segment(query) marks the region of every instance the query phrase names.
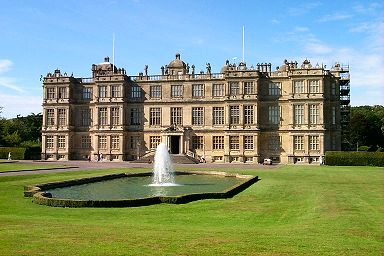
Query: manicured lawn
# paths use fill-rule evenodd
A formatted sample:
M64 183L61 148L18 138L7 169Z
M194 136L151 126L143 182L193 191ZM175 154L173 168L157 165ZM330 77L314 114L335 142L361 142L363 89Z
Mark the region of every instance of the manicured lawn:
M19 163L16 162L12 163L1 163L0 166L0 172L12 171L27 170L38 170L43 169L58 168L65 167L65 165L53 164L35 164Z
M262 180L231 199L197 201L183 205L165 204L133 208L55 208L33 204L30 198L23 198L23 186L32 184L100 174L122 172L122 170L92 171L10 177L0 177L0 255L210 255L381 255L384 249L384 168L363 167L291 166L283 166L275 169L243 170L238 167L230 171L258 175ZM138 168L130 170L137 173Z

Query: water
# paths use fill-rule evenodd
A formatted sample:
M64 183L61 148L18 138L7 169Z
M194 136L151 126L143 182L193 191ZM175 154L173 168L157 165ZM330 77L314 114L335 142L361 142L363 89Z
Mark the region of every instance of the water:
M196 193L221 192L244 182L242 179L237 178L212 175L190 175L174 175L175 182L179 186L148 186L152 181L152 176L134 177L127 177L84 184L52 189L48 190L47 192L51 193L54 198L58 198L80 200L107 200L130 199L134 199L158 196L177 196Z
M149 185L152 186L173 186L177 185L174 181L174 171L171 159L169 154L168 149L165 143L160 143L157 148L156 151L154 159L153 178L152 184Z

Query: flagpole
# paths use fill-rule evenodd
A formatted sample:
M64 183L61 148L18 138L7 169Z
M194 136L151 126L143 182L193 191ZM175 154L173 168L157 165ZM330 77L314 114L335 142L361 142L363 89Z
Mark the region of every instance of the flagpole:
M113 33L113 47L112 51L113 49L112 55L113 69L115 68L115 33ZM113 71L114 73L114 70Z
M245 59L244 61L244 27L243 25L242 36L242 61L244 64Z

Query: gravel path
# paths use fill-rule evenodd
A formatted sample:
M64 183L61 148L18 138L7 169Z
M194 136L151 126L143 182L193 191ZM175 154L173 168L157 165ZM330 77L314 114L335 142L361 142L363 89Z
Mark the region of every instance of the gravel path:
M50 169L23 171L4 172L0 173L0 176L14 176L25 175L40 174L51 173L68 172L72 172L86 170L91 170L123 168L152 168L152 164L145 163L123 162L99 162L77 161L53 162L43 161L39 161L21 160L17 163L24 163L40 165L40 166L45 164L49 165L56 164L62 164L69 167L68 168ZM203 168L214 169L220 169L224 171L233 168L240 168L250 170L254 169L269 168L275 168L279 165L266 166L258 164L252 164L218 163L202 163L198 164L173 164L176 170L179 166L185 168L189 166L195 169Z

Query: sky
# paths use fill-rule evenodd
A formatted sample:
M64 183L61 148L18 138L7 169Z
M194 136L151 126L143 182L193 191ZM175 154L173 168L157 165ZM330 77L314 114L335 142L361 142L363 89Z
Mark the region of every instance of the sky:
M285 59L300 62L308 58L313 63L325 64L329 70L337 61L343 65L349 65L351 78L351 106L384 105L384 1L354 0L320 1L276 0L272 1L258 0L182 0L178 1L166 0L91 0L72 0L58 1L44 0L28 1L14 0L10 1L0 0L0 107L3 107L1 117L8 118L42 112L42 86L41 77L57 69L77 77L91 77L91 66L102 62L107 55L112 59L114 34L115 63L116 67L126 69L128 75L136 75L148 65L148 75L156 75L161 73L160 67L175 59L175 54L180 53L182 60L190 65L194 64L197 72L205 69L207 63L211 64L212 72L219 72L226 60L242 60L242 33L244 25L244 59L248 67L261 63L272 63L272 68L281 65Z

